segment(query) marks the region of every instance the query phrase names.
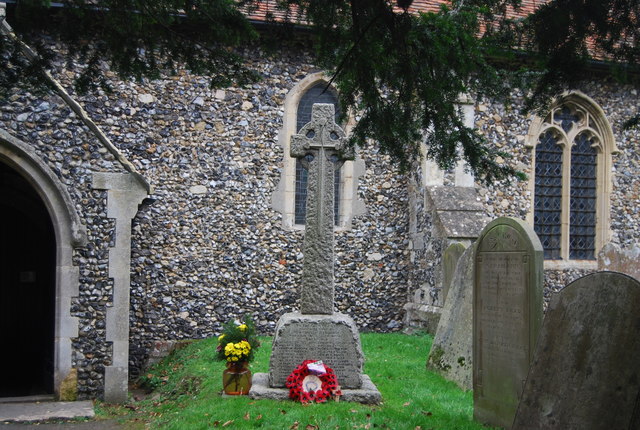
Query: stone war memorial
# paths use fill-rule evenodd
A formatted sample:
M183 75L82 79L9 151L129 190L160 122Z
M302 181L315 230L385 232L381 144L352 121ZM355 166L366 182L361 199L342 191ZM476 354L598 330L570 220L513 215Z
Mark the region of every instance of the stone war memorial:
M599 272L578 279L553 296L545 317L538 344L514 423L513 429L613 429L636 430L640 428L640 316L640 282L624 274L613 272Z
M313 104L311 120L297 134L292 136L291 155L301 160L308 169L307 203L302 282L300 288L300 312L293 312L282 315L275 329L269 374L256 374L250 396L257 398L287 399L288 390L284 388L286 379L295 368L305 360L321 360L334 370L343 393L342 400L373 404L381 402L381 395L368 376L362 373L364 361L358 330L352 318L344 314L334 312L334 174L344 161L354 157L353 149L346 145L345 133L335 122L334 104Z
M474 418L482 423L508 428L512 424L533 355L542 319L543 250L540 241L530 226L519 219L503 217L491 222L485 227L476 244L473 302L473 368Z

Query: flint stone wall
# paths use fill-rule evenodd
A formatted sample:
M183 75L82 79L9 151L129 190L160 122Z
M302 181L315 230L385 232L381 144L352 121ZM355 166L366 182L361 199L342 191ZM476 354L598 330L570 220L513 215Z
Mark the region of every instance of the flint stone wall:
M49 94L36 95L16 89L0 102L0 126L14 137L30 145L66 188L80 218L81 224L86 228L88 243L86 247L74 249L73 264L79 268L79 295L71 300L71 316L78 319L78 337L72 340L72 366L77 367L78 395L80 399L101 397L104 383L104 367L111 363L111 348L106 341L106 308L112 299L112 279L108 277L109 250L115 237L114 220L107 217L107 191L92 189L92 172L125 173L124 169L100 143L59 97Z
M276 139L282 123L284 96L306 75L319 70L313 64L307 47L281 45L276 55L248 47L245 53L264 79L246 88L209 89L208 79L183 72L167 79L134 83L121 81L111 74L112 94L97 90L82 96L73 93L71 80L77 72L60 61L52 73L71 92L94 120L156 190L133 220L130 359L132 377L143 367L154 341L199 338L218 334L223 322L247 312L254 314L260 332L272 333L279 315L298 309L298 287L302 268L302 233L282 230L280 214L272 209L270 200L279 180L284 154ZM424 205L423 174L419 167L411 176L398 175L389 158L372 147L359 151L367 166L357 190L367 209L367 214L355 218L351 230L336 232L336 310L351 316L362 331L392 331L402 328L403 306L418 289L435 284L443 241L430 235L434 223ZM111 299L112 282L108 276L108 251L114 237L114 222L106 216L106 192L91 189L91 172L125 172L58 96L33 94L17 89L0 102L0 127L31 145L67 187L89 236L89 246L77 250L73 258L80 271L80 294L72 303L72 315L79 318L79 337L73 342L74 366L78 368L79 398L98 397L102 390L104 367L110 365L111 350L105 339L105 308ZM640 241L640 226L634 218L640 211L640 185L634 179L640 169L639 130L622 131L621 122L637 112L637 93L630 87L595 81L580 89L601 105L611 123L620 153L613 156L612 241L622 246ZM523 142L531 120L519 114L523 94L515 90L509 107L480 100L476 105L476 127L495 145L515 156L509 162L530 174L530 152ZM531 201L525 181L479 188L482 204L489 216L525 217ZM582 270L569 269L562 271L546 271L545 295L586 273ZM452 175L447 173L444 185L451 185Z
M623 248L627 248L640 241L640 225L637 221L637 216L640 212L640 183L634 179L640 169L640 129L624 130L623 125L625 120L638 114L637 90L631 86L621 85L608 80L596 78L575 88L593 99L603 110L607 119L610 123L619 152L612 156L613 168L611 202L610 241ZM522 90L513 90L508 106L484 98L475 101L475 127L496 148L513 156L509 159L498 159L498 163L508 163L530 176L531 172L531 150L528 146L527 137L532 117L520 114L525 99ZM411 228L417 232L413 235L418 238L419 248L412 248L412 269L410 273L411 282L408 293L408 302L419 300L427 301L437 294L437 269L443 248L442 241L430 233L432 217L422 205L418 209L411 219L414 223ZM527 219L531 209L531 192L527 181L498 181L489 187L476 183L481 202L487 215L492 219L504 216ZM560 290L571 282L596 270L597 265L594 259L593 268L586 269L579 266L545 270L544 295L545 306L549 301L552 293ZM445 172L443 186L454 186L454 172ZM415 185L413 200L419 201L424 199L424 189ZM417 168L414 183L423 185L426 179L422 170ZM421 297L416 299L418 293Z
M578 86L575 90L582 92L595 101L603 110L607 119L611 125L619 153L612 155L613 166L611 202L611 242L626 247L634 243L640 242L640 225L637 221L637 215L640 211L640 184L634 179L640 168L640 129L624 130L623 122L638 113L637 90L630 86L621 85L604 79L595 79ZM477 101L475 116L475 126L483 134L499 149L513 155L512 159L498 161L513 165L528 175L532 175L531 166L531 149L527 145L527 136L531 122L531 117L523 116L520 112L524 100L522 91L514 90L508 106L492 102L485 99ZM531 193L528 188L528 181L513 181L509 183L502 181L487 187L480 187L479 190L488 214L492 218L507 216L526 219L531 207ZM594 259L594 269L567 268L560 270L545 270L545 282L544 297L547 304L552 291L558 291L571 282L594 271L596 267Z
M261 72L263 80L247 88L208 89L207 80L184 73L174 78L140 84L122 83L116 94L108 96L123 112L115 124L102 124L141 172L156 188L154 203L140 211L133 224L132 277L132 355L139 360L131 364L136 368L142 367L150 343L156 339L200 338L218 334L223 322L247 312L253 314L260 332L271 335L280 316L299 309L299 286L301 281L303 233L286 231L281 228L281 215L271 208L271 198L279 181L284 153L277 140L282 123L284 98L294 85L316 69L305 52L283 46L279 57L273 57L256 48L245 54L254 61L250 65ZM406 196L405 177L396 174L388 159L370 149L360 153L367 166L357 190L367 206L367 215L354 218L351 230L336 232L335 309L354 318L360 330L390 331L399 329L406 292L406 211L402 210ZM107 119L116 113L101 102L99 106ZM151 94L154 102L140 103L141 94Z
M60 61L53 73L153 187L156 192L141 207L132 225L130 370L133 378L145 364L154 341L200 338L218 334L224 322L251 312L261 333L272 334L280 314L298 309L298 289L302 268L302 231L288 232L281 228L281 215L271 208L271 197L279 181L284 153L277 140L282 123L284 96L306 75L318 71L303 48L283 46L276 57L254 47L244 54L253 59L250 65L262 74L262 81L246 88L209 89L208 79L183 72L167 79L137 83L119 81L112 75L113 94L97 90L86 95L74 94L70 78L76 74ZM111 299L111 281L108 276L108 251L114 239L113 221L106 216L106 192L91 190L91 171L124 171L60 99L54 96L35 96L18 89L0 104L1 127L33 146L69 190L89 235L89 245L74 257L80 269L80 295L72 304L72 314L80 319L80 335L74 342L74 366L79 367L80 398L100 397L104 383L104 367L111 364L111 347L105 340L105 308ZM392 169L389 158L372 149L359 153L367 165L358 190L369 214L354 219L351 230L336 232L336 310L352 316L362 331L392 331L401 328L401 315L406 296L407 251L406 178Z

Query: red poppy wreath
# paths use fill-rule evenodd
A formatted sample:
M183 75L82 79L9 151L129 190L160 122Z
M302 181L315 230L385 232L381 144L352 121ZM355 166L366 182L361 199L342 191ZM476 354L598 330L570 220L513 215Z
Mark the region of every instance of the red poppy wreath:
M297 366L294 370L288 377L286 383L286 387L290 389L289 397L304 404L311 402L321 403L326 401L330 398L334 398L338 399L342 394L334 371L320 361L312 360L305 360L301 365Z

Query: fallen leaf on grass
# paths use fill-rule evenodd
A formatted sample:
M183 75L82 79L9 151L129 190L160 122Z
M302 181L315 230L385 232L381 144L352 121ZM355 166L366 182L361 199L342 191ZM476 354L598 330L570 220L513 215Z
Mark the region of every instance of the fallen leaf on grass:
M284 415L285 413L286 415L287 411L282 409L281 408L280 413Z
M319 426L315 425L308 424L305 428L305 430L319 430Z
M432 412L428 411L422 411L421 413L424 415L428 416L432 416L433 415Z
M403 405L403 407L409 406L411 403L412 402L405 402Z
M291 425L290 430L298 430L299 422L295 421L297 422L294 422L292 426Z
M244 420L250 420L250 414L247 412L243 417Z
M263 415L261 414L259 414L255 419L255 420L259 420L262 419Z
M358 411L354 409L352 409L348 412L355 413L359 412Z
M235 421L233 420L229 420L222 424L222 427L225 427L233 423Z

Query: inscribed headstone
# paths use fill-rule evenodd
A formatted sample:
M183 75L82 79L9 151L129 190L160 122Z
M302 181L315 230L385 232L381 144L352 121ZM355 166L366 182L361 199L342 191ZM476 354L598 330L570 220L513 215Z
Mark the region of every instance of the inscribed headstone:
M467 248L458 261L457 267L453 276L448 297L444 305L427 363L428 368L438 373L447 379L453 381L463 389L469 390L473 389L472 378L473 361L472 350L472 332L473 277L474 247Z
M487 225L480 236L476 245L473 320L473 368L474 418L484 423L508 428L512 423L532 358L542 318L543 249L537 236L529 225L518 219L504 217L496 219Z
M541 331L538 344L514 423L513 429L586 429L593 430L625 429L638 429L639 422L633 414L640 412L638 401L640 394L640 288L640 282L623 274L612 272L598 272L576 280L552 297Z
M442 263L443 267L443 277L442 286L443 302L446 303L446 300L457 265L458 261L466 248L461 242L456 242L449 245L445 250L443 254L443 259Z

